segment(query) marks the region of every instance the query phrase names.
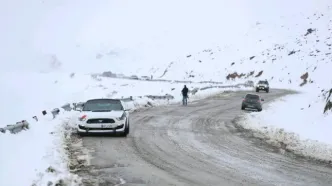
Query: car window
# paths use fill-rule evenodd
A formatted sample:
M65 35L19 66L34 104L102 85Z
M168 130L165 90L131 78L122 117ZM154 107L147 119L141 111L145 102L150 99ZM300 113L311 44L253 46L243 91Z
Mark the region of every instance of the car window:
M252 101L252 99L257 100L259 99L259 96L258 95L248 94L247 94L245 98L247 99L251 99Z
M113 110L115 111L124 110L123 106L120 100L102 99L98 99L100 100L90 100L85 103L83 108L82 111L109 111Z
M268 82L266 81L259 81L258 84L268 84Z

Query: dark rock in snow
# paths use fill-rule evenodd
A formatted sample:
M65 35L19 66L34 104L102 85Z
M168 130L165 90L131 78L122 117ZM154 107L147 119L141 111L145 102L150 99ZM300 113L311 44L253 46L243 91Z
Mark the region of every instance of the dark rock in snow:
M307 30L307 31L305 35L303 36L306 36L310 34L315 31L317 30L310 28L308 29Z
M296 53L296 51L292 50L293 51L289 52L288 56L292 55Z
M263 71L261 71L254 77L260 77L263 73Z

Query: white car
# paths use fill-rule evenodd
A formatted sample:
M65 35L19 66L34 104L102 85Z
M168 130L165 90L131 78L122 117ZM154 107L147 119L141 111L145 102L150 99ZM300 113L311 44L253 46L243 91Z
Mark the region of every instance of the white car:
M257 83L256 88L256 92L259 92L261 90L266 91L264 92L269 93L269 88L270 90L269 84L267 80L261 80Z
M79 135L100 133L105 134L119 134L125 137L129 134L129 112L124 107L123 102L119 99L91 99L84 103L82 110L78 119L77 127L77 131Z

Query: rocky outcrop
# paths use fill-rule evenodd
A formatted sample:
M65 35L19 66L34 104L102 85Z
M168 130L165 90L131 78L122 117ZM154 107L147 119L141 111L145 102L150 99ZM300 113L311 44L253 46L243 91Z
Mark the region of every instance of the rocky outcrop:
M307 80L309 76L308 72L307 72L300 77L303 81L300 85L300 86L304 86L307 82Z

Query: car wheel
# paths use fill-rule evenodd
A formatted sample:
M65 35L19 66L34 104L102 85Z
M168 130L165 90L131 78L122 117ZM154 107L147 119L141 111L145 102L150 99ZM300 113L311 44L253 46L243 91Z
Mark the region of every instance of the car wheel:
M128 127L126 127L122 136L127 137L128 133L129 135L130 128L129 130L129 125L128 123Z
M267 88L266 93L269 93L269 89L268 90Z
M243 106L242 105L241 110L245 110L245 107Z
M128 124L128 126L125 130L125 133L128 134L129 134L130 129L129 126Z
M259 92L258 88L257 90L256 88L256 92Z
M262 109L257 109L259 113L260 111L261 113Z

